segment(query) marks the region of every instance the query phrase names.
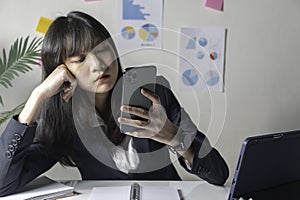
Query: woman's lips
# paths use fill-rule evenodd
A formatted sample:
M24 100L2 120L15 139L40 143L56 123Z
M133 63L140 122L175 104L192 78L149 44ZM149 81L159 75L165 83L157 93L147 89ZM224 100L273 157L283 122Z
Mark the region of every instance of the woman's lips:
M106 74L103 74L97 78L96 81L97 82L101 83L105 81L109 78L110 75Z

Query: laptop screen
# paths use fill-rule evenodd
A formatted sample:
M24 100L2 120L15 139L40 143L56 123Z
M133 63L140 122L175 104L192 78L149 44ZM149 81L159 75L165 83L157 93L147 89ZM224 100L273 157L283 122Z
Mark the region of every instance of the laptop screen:
M245 199L250 198L257 199L256 195L261 195L266 196L275 194L271 189L277 188L276 191L277 191L284 186L289 185L293 185L299 181L300 181L300 131L291 131L293 132L279 133L250 137L245 140L242 147L237 167L232 184L229 199L238 199L242 197ZM270 193L266 192L270 190Z

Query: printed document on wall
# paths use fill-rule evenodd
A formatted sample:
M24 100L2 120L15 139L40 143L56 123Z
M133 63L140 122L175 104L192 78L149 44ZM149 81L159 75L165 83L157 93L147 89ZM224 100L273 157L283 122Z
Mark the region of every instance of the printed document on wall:
M183 89L191 89L203 91L216 92L223 92L224 83L223 80L225 48L225 28L219 27L193 28L186 28L181 28L180 41L180 47L179 70L181 77L179 87Z
M119 5L119 16L117 32L117 44L119 49L126 50L134 50L142 48L161 48L162 44L162 14L163 0L120 0L121 2Z

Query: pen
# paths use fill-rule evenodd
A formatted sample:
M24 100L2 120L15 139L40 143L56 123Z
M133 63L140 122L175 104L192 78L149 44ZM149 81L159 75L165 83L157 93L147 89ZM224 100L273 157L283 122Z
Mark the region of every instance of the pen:
M132 183L131 185L130 196L130 200L140 200L140 185L137 183Z

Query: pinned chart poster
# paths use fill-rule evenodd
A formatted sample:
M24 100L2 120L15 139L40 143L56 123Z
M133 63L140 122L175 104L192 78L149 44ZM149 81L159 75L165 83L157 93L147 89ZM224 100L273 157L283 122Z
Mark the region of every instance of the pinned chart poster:
M181 28L180 45L180 50L179 71L181 75L181 78L179 86L183 89L193 89L205 91L219 92L223 92L223 82L224 62L225 28L217 27L210 27L208 28Z
M119 9L119 14L118 31L117 42L119 49L132 50L140 48L161 48L162 44L161 28L162 26L162 12L163 0L122 0Z

